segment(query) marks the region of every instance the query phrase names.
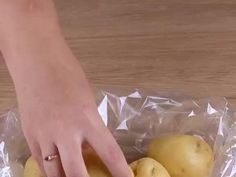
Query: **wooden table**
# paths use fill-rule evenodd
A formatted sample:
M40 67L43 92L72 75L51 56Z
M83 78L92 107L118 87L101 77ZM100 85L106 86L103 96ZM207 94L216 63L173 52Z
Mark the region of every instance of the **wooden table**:
M80 60L89 79L95 87L108 85L127 86L135 88L152 88L157 90L178 91L193 95L198 97L211 96L222 96L226 97L233 103L236 99L236 1L232 0L223 1L219 0L133 0L57 0L57 6L62 25L64 29L68 43ZM14 88L5 66L1 60L0 65L0 106L1 110L6 108L15 103L15 99Z

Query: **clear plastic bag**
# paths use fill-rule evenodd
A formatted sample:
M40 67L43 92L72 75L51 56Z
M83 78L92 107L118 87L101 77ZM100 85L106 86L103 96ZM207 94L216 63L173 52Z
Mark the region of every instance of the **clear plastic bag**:
M130 92L120 90L116 92L103 91L99 96L98 101L98 110L105 125L109 128L120 145L128 161L130 162L139 158L145 156L148 144L151 139L168 134L189 134L201 137L214 149L215 161L212 177L236 177L236 125L234 117L234 113L227 109L227 101L223 98L194 99L184 96L178 94L174 95L148 92L148 93L137 90ZM29 155L29 151L20 127L17 110L13 109L1 116L0 121L0 177L21 177L24 163Z
M16 109L11 109L6 113L0 116L0 177L23 177L24 164L29 156L30 152L28 148L28 146L22 132L18 114Z

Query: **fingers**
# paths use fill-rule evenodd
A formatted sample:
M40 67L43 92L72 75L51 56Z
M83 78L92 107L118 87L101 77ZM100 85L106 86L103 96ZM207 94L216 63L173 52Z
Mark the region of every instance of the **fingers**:
M73 144L69 142L66 143L66 145L64 141L64 143L60 145L58 145L58 149L60 153L61 160L66 177L89 177L88 173L87 172L85 164L83 159L81 145L82 147L82 143L80 142L76 143L76 145L73 141Z
M120 148L111 134L105 127L102 131L96 132L96 137L94 137L94 133L91 137L91 134L87 135L87 140L91 145L105 164L111 173L113 177L130 177L131 175L128 165Z
M64 177L64 172L61 163L60 157L57 149L55 145L51 143L45 143L45 146L41 147L43 156L42 157L43 161L43 165L45 172L48 177ZM44 158L50 155L58 155L58 158L55 159L51 161L47 161L43 159L46 159Z

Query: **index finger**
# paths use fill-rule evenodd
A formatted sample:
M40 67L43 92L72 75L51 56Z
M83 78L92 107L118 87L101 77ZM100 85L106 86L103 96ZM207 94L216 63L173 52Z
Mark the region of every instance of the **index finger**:
M104 163L112 175L114 177L130 177L132 176L129 168L125 158L119 146L112 135L109 131L108 129L104 128L101 129L96 132L94 130L94 134L88 134L86 138L89 143L93 148Z

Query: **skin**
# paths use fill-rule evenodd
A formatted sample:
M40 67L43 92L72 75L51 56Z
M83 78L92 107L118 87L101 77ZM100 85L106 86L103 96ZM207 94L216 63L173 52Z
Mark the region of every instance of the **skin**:
M85 141L89 143L97 153L106 165L111 173L115 177L126 177L130 176L130 171L121 150L114 139L111 134L104 125L99 116L95 102L86 77L77 60L66 43L63 35L58 24L58 20L52 0L0 0L0 49L4 57L15 85L23 130L33 155L40 165L42 171L49 177L88 177L82 154L82 145ZM48 162L43 160L46 156L59 153L59 159Z

